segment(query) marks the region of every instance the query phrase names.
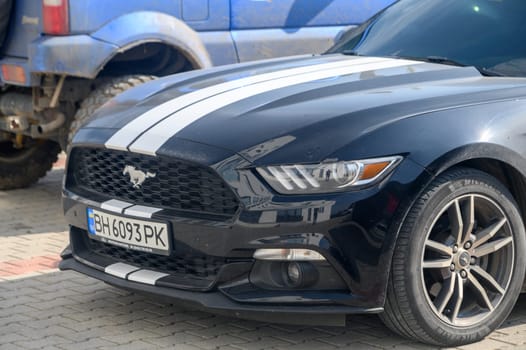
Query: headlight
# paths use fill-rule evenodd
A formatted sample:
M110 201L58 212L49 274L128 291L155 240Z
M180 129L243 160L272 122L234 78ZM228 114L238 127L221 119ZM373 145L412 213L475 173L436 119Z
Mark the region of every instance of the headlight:
M300 194L325 193L345 191L355 187L365 186L381 180L392 169L402 160L401 156L388 157L364 160L333 162L309 165L290 165L272 166L257 168L258 173L264 178L273 189L282 194Z

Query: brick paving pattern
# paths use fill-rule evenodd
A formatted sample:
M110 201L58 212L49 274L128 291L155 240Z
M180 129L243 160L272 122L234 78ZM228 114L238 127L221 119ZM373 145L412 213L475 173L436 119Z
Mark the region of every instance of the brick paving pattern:
M385 328L376 316L351 316L346 328L289 326L228 318L189 309L153 298L120 290L73 272L57 272L58 255L67 242L66 226L62 217L60 202L61 169L55 169L44 179L30 189L0 192L0 349L155 349L206 350L210 349L231 350L284 349L290 350L347 349L387 349L408 350L432 348L398 337ZM526 294L519 301L513 313L501 328L482 342L458 349L476 350L526 349Z

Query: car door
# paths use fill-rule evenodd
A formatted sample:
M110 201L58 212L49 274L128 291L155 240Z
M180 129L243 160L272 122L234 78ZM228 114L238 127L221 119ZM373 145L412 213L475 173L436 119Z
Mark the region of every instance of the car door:
M336 36L341 30L361 23L378 11L395 1L393 0L231 0L231 20L232 36L241 62L264 58L309 53L321 53L328 49L333 43Z

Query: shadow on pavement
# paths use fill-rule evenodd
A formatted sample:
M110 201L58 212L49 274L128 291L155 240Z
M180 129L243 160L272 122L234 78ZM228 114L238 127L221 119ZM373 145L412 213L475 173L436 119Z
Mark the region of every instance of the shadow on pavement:
M64 169L54 169L49 172L47 176L34 185L29 188L9 191L0 191L0 211L1 215L0 226L0 236L14 236L37 233L61 232L66 230L67 226L63 217L63 213L61 203L61 190L62 178L64 173Z
M392 333L373 315L359 315L349 317L347 327L319 327L291 326L250 321L220 316L193 310L161 301L155 298L132 293L115 288L73 272L59 272L17 280L0 282L0 344L32 348L44 339L50 347L81 348L93 346L103 349L111 349L117 346L136 349L162 348L201 349L318 349L335 349L339 348L356 350L377 349L413 350L434 348L405 339ZM526 294L519 299L512 315L503 326L483 341L459 349L490 349L494 350L523 349L526 342L525 326L526 322Z

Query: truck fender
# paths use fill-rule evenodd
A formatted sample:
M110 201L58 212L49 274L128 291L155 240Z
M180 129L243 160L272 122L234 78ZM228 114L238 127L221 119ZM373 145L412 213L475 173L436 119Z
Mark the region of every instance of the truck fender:
M114 51L104 64L117 54L144 43L153 42L163 42L179 50L190 61L194 68L207 68L213 66L207 50L197 32L195 31L182 21L172 16L163 13L150 11L140 11L123 15L112 20L90 35L95 39L115 45L118 49ZM103 64L99 69L103 69Z

